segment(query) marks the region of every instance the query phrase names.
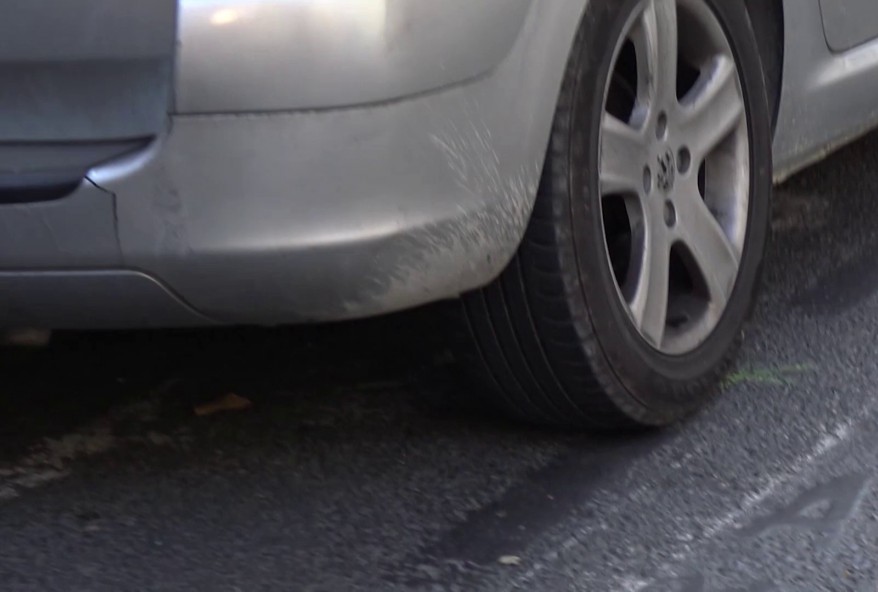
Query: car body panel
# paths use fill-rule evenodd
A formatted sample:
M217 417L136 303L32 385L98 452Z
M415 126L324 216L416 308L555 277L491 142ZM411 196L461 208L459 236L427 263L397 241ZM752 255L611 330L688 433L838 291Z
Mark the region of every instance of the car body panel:
M173 130L153 159L135 175L121 175L114 181L95 176L94 181L116 195L120 242L127 264L155 274L196 308L213 317L232 322L294 322L361 317L457 295L500 273L523 235L535 193L556 100L532 101L545 88L556 94L583 3L567 0L532 4L513 48L488 76L405 100L363 108L252 115L175 116Z
M826 156L829 152L874 128L878 122L878 40L874 40L841 53L831 52L823 32L823 20L818 0L785 0L785 55L782 93L774 142L775 178L780 181L806 166Z
M34 203L16 204L7 204L0 206L0 270L47 270L65 268L111 268L123 265L122 254L119 245L114 208L113 196L85 180L74 193L62 199Z
M10 189L77 182L91 166L139 147L164 131L172 91L177 9L175 0L152 0L148 2L122 3L112 0L21 0L4 4L0 28L0 166L0 201L4 201Z
M0 271L0 326L13 327L47 327L55 329L111 329L123 327L151 328L205 326L213 323L192 309L152 277L134 270L67 270L63 271Z
M78 141L120 139L158 135L164 128L170 98L175 47L177 10L175 0L151 0L147 2L121 3L114 0L20 0L4 5L4 18L0 20L0 88L5 89L0 95L0 141Z
M820 0L826 38L829 47L836 52L843 52L878 37L878 3L873 0Z
M516 41L532 0L444 0L436 3L419 0L274 0L259 2L235 0L214 1L184 0L181 5L181 44L177 88L177 112L188 113L326 109L392 100L456 84L485 74L502 60Z

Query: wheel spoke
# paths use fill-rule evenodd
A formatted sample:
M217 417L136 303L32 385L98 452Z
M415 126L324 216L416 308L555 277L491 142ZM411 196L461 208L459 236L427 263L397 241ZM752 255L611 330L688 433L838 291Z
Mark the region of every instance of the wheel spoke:
M691 187L688 191L682 192L678 214L679 232L692 257L707 285L708 295L712 306L718 310L722 310L729 299L736 280L741 256L729 240L724 231L695 188Z
M600 171L599 176L602 195L617 193L637 193L643 190L643 169L647 154L644 140L640 132L612 115L604 112L602 123Z
M642 102L657 100L658 104L669 105L676 100L677 63L678 59L678 30L676 0L650 0L645 9L639 23L631 32L631 39L634 44L637 57L638 81L638 99Z
M738 84L735 66L732 60L724 56L717 56L681 103L682 113L681 130L683 137L689 144L693 157L698 161L704 158L736 128L744 113L744 104Z
M656 220L656 212L647 215L645 245L639 280L630 307L635 322L641 333L645 337L656 347L660 347L664 336L667 317L669 291L670 247L667 232L660 220Z

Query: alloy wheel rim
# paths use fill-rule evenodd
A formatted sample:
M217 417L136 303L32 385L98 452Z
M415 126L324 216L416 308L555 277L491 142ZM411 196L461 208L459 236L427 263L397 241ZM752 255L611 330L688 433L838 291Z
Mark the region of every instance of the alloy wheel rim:
M726 309L736 283L746 236L750 194L750 158L746 108L734 55L720 21L703 0L643 0L627 21L614 53L612 69L605 90L599 137L600 153L599 183L605 250L613 273L617 294L637 332L653 348L667 355L681 355L693 351L711 335Z

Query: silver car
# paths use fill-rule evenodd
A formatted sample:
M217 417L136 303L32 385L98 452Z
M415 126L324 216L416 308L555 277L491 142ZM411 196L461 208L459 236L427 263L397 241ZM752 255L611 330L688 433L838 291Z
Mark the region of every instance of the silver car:
M111 328L303 323L367 317L451 298L458 302L446 324L463 363L486 382L481 392L508 413L531 422L604 428L667 424L706 402L735 352L754 301L768 233L772 185L878 123L878 2L871 0L155 0L140 2L30 0L6 5L0 29L0 317L3 328Z

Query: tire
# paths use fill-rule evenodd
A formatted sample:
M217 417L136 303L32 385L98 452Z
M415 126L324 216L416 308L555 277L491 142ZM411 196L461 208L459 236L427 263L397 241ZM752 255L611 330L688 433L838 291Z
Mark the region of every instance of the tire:
M735 354L755 300L769 229L771 191L771 124L757 42L743 0L591 0L581 23L566 69L534 211L519 250L501 276L485 288L461 298L467 339L461 355L468 369L486 382L488 400L508 414L531 423L603 430L668 424L689 415L710 400ZM621 168L633 159L614 159L616 131L611 132L611 110L647 144L642 187L622 196L627 222L607 224L619 217L611 190L617 164ZM656 77L640 77L639 55L648 56L643 63L661 70L671 61L651 58L642 39L661 39L660 32L674 31L669 15L674 14L682 37L680 66L672 72L673 91ZM733 99L714 104L698 98L725 62L730 63L734 94L744 107L727 136L711 147L714 131L739 111ZM721 119L699 127L698 110L715 109ZM656 220L654 195L664 202L664 231ZM674 144L676 138L692 142L692 151ZM716 226L700 214L702 205L715 218ZM659 98L664 96L673 109L664 114ZM662 280L668 285L662 317ZM724 242L731 250L724 254L713 245ZM693 73L688 60L707 68ZM720 53L702 64L715 45ZM680 104L696 110L684 117ZM633 101L630 113L618 106ZM693 197L693 182L704 204ZM614 252L623 253L617 268ZM667 249L668 265L660 264Z

